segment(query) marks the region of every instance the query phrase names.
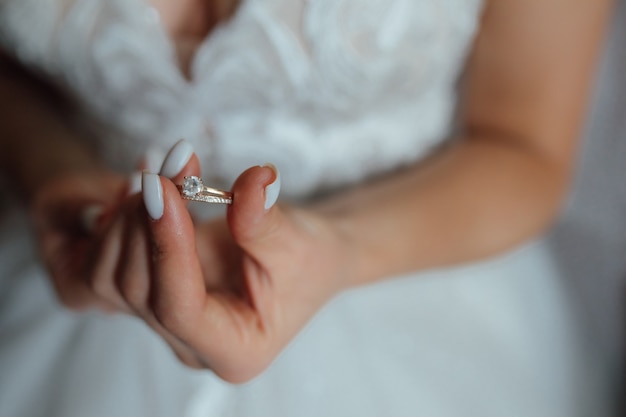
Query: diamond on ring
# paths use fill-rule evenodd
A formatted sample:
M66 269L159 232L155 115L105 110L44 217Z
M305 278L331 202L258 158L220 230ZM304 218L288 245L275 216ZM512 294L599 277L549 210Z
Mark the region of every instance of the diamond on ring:
M190 197L194 196L202 191L203 185L202 179L196 176L190 176L184 178L183 186L182 188L182 192L185 196Z

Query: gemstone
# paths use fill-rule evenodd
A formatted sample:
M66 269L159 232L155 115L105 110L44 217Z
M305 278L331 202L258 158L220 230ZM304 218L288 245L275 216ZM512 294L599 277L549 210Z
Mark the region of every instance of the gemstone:
M182 189L184 195L190 197L195 195L202 191L203 185L201 178L194 176L184 177L183 187L183 191Z

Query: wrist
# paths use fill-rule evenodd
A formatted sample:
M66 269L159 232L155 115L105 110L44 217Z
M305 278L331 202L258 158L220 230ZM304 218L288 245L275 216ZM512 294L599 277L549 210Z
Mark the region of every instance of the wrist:
M375 264L377 261L377 253L368 253L359 237L359 234L355 224L349 216L342 214L340 215L327 215L328 220L332 225L336 238L336 249L333 251L341 258L338 262L340 266L340 286L342 290L360 286L376 280L375 271Z
M367 264L375 261L374 257L365 254L358 230L355 229L355 224L347 213L334 213L323 210L315 214L322 219L329 236L320 243L326 255L321 263L331 267L331 271L328 273L332 281L330 285L336 293L363 285L376 279L370 272Z

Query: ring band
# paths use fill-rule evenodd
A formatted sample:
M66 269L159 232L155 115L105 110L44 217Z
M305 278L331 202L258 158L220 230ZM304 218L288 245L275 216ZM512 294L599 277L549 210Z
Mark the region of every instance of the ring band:
M233 194L230 192L216 189L204 186L202 179L196 176L184 177L183 185L176 185L183 199L208 203L225 204L232 204Z

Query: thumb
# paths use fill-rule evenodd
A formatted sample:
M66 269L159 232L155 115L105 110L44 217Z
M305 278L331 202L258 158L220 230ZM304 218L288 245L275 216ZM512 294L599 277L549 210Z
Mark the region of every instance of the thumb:
M245 250L253 255L261 255L265 248L271 250L272 243L279 243L281 232L287 224L287 220L281 208L275 205L280 191L281 177L277 168L270 164L263 166L252 167L240 175L233 187L233 204L228 208L227 219L231 233L236 242Z

